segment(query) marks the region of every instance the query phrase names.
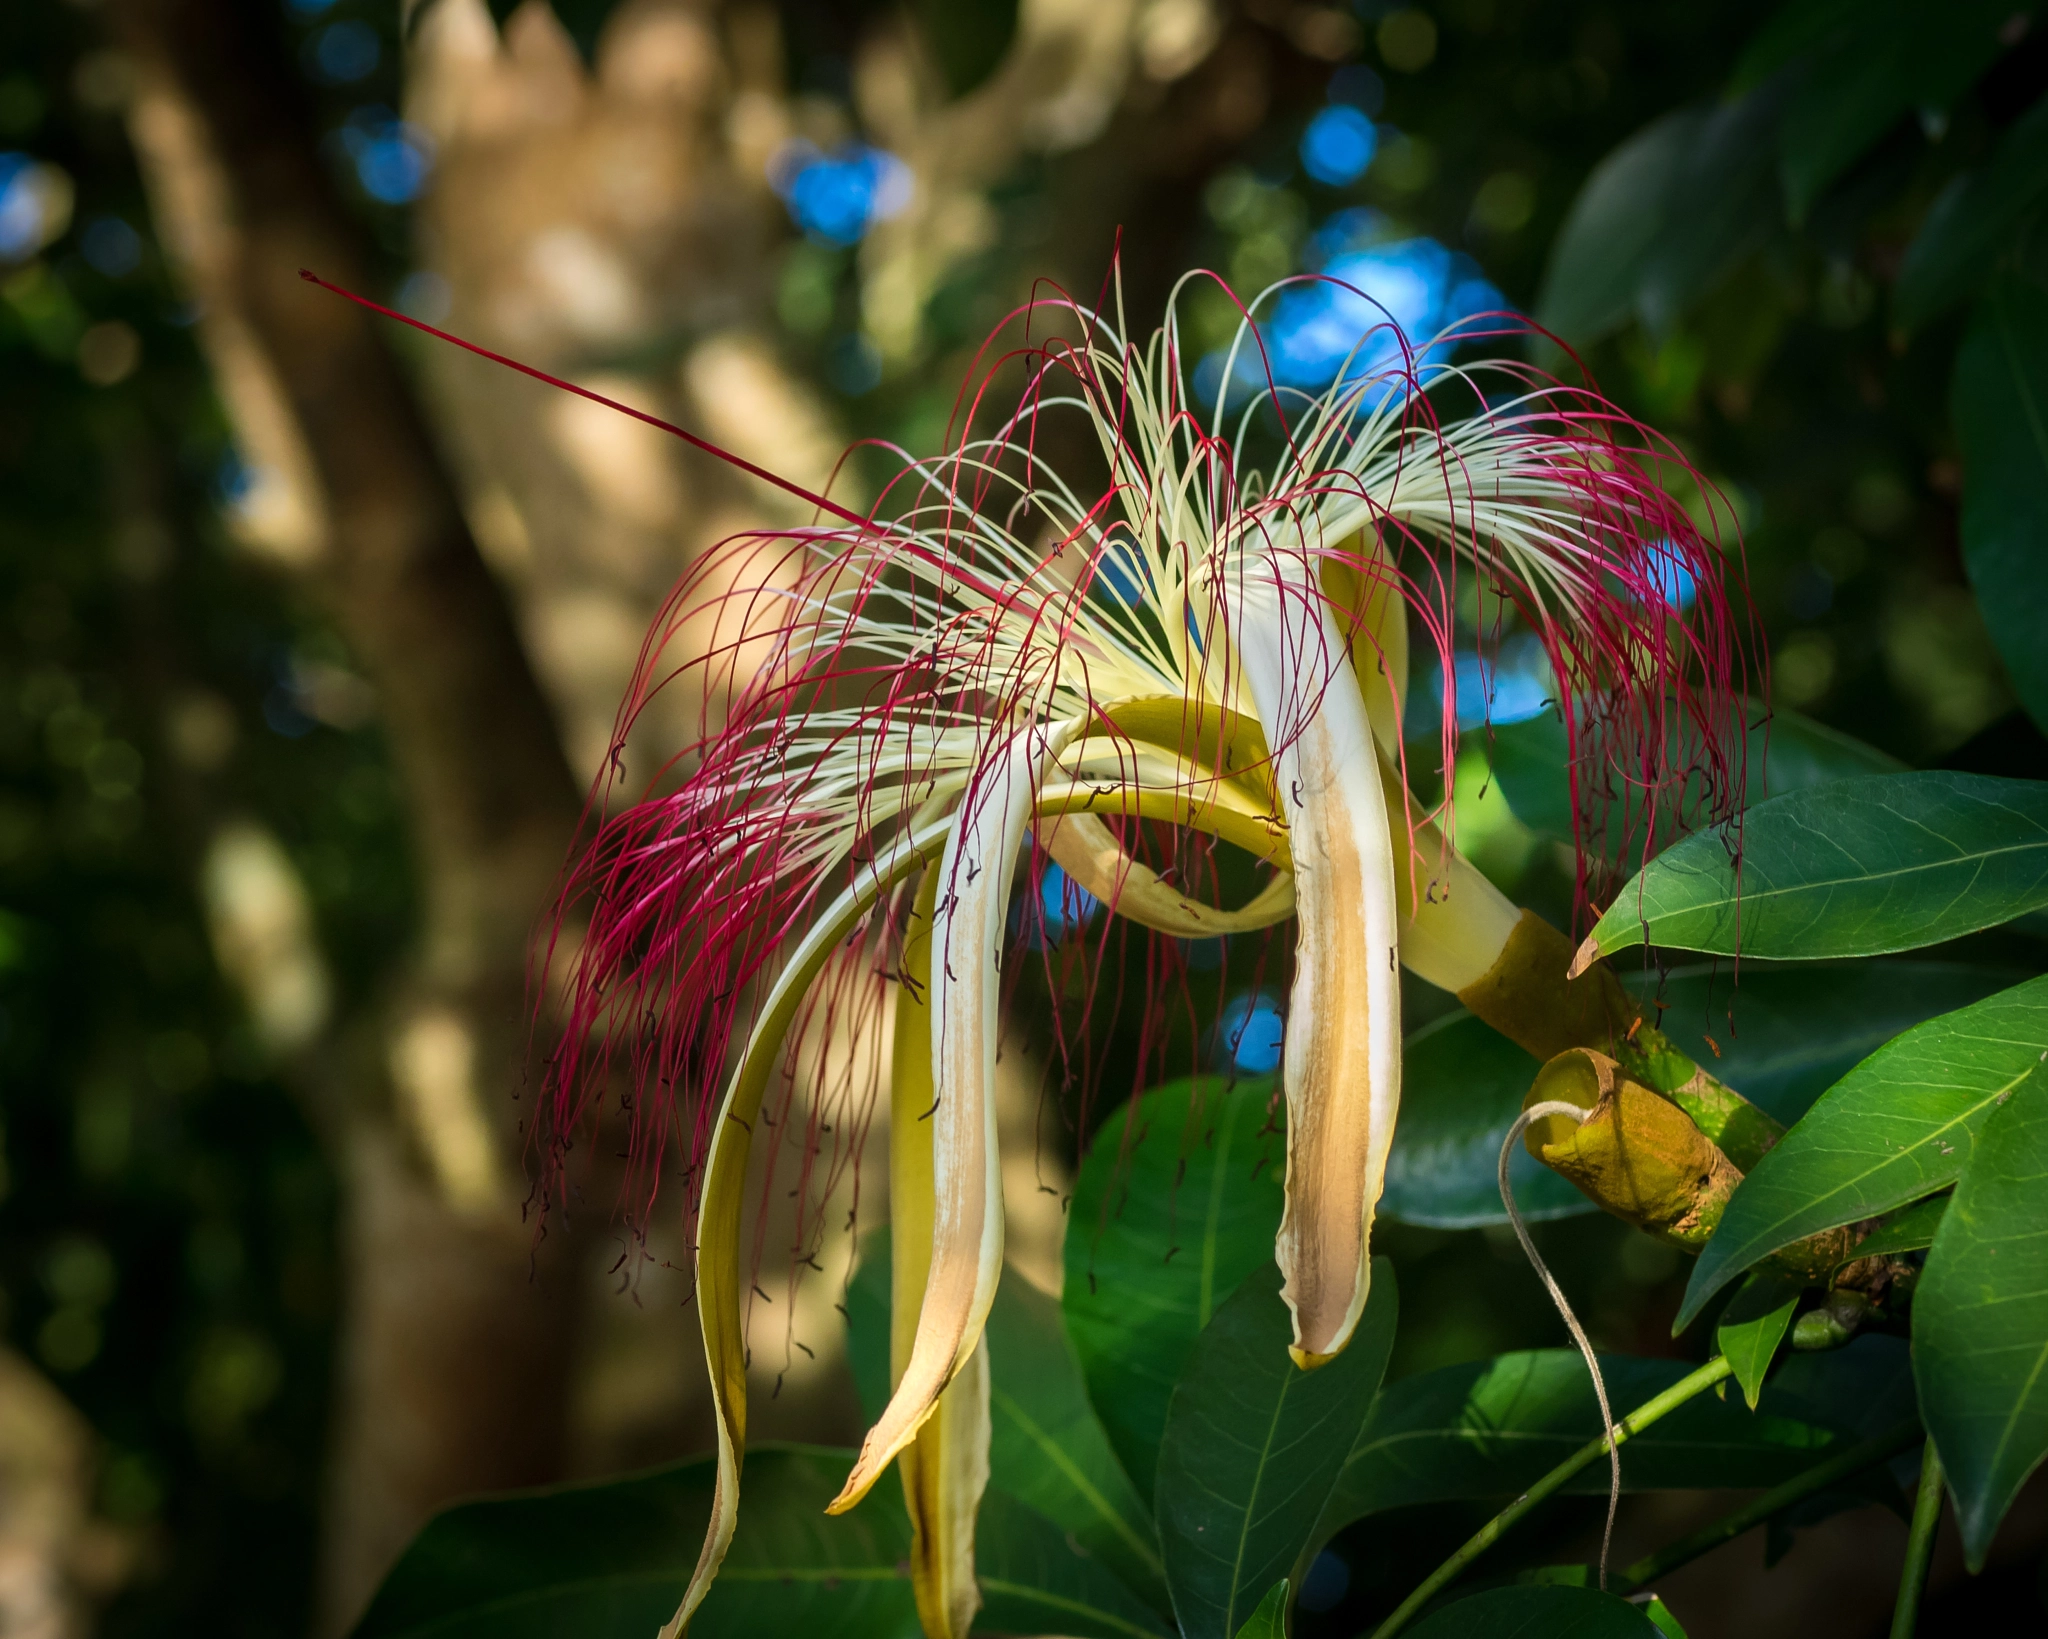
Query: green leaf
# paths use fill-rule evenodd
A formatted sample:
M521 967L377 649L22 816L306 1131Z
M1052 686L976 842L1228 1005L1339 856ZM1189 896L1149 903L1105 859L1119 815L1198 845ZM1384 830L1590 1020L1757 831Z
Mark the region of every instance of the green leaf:
M1977 289L2019 232L2048 187L2048 98L2043 98L2006 131L1984 169L1956 178L1935 201L1903 258L1894 292L1894 312L1901 326L1916 327Z
M360 1639L551 1639L568 1632L585 1639L645 1639L672 1615L695 1569L715 1485L715 1462L708 1457L622 1480L515 1494L455 1506L432 1519L393 1568L353 1635ZM897 1489L881 1486L853 1513L833 1519L822 1512L850 1471L853 1453L814 1447L762 1446L746 1454L743 1507L724 1569L692 1624L693 1639L813 1630L853 1639L898 1639L917 1625L907 1569L911 1533Z
M891 1277L890 1231L886 1225L861 1238L857 1271L846 1292L845 1311L848 1327L848 1361L862 1409L864 1425L871 1426L879 1419L891 1395L889 1362Z
M1664 850L1624 889L1594 928L1591 942L1603 956L1643 943L1761 959L1800 959L1871 955L1927 946L2001 923L2048 903L2048 784L1930 770L1845 780L1772 799L1748 811L1741 830L1742 864L1739 882L1727 830L1697 833Z
M1150 1495L1172 1392L1200 1334L1220 1305L1255 1267L1271 1264L1283 1205L1284 1138L1277 1110L1269 1116L1270 1079L1230 1084L1213 1077L1179 1082L1147 1092L1104 1123L1082 1161L1068 1215L1062 1306L1093 1404L1123 1465L1143 1495Z
M1584 344L1617 328L1634 314L1637 284L1660 238L1670 197L1687 152L1706 116L1702 110L1688 109L1666 114L1624 142L1594 168L1569 210L1553 244L1536 308L1537 321L1569 344Z
M1457 1012L1410 1033L1404 1045L1403 1096L1378 1212L1399 1221L1439 1228L1459 1228L1507 1222L1496 1177L1501 1145L1540 1066L1530 1055L1470 1014ZM1599 1210L1577 1188L1516 1146L1509 1162L1517 1206L1530 1221L1572 1216Z
M1737 86L1759 84L1785 64L1801 64L1781 130L1784 180L1792 217L1801 218L1821 191L1907 113L1944 111L2003 49L2000 32L2015 10L2010 0L1795 0L1753 41L1738 69Z
M1251 1615L1237 1631L1236 1639L1287 1639L1285 1619L1291 1584L1284 1578L1271 1588Z
M1931 1249L1914 1304L1914 1361L1925 1419L1947 1472L1970 1570L1981 1570L1995 1532L2021 1486L2048 1453L2048 1072L2014 1088L1987 1119Z
M2019 695L2037 724L2048 725L2048 542L2048 290L2016 274L1997 278L1978 306L1957 358L1952 408L1964 471L1961 535L1964 562L1987 627Z
M1804 1283L1792 1278L1761 1273L1751 1277L1725 1311L1715 1331L1718 1350L1728 1358L1750 1409L1756 1409L1763 1381L1797 1309Z
M1892 1036L1939 1013L1976 1001L2022 977L2015 969L1910 960L1745 968L1736 984L1724 964L1680 969L1666 976L1628 975L1631 986L1662 1004L1658 1017L1671 1038L1784 1125L1796 1121L1827 1087ZM1379 1209L1388 1218L1439 1229L1506 1223L1495 1171L1501 1144L1539 1067L1531 1057L1470 1015L1457 1011L1410 1034L1405 1045L1403 1101ZM1557 1219L1598 1210L1579 1190L1517 1148L1510 1161L1517 1204L1527 1219Z
M1172 1401L1160 1455L1155 1497L1174 1608L1186 1639L1231 1639L1269 1588L1301 1557L1376 1390L1392 1346L1398 1303L1392 1264L1380 1257L1372 1263L1370 1296L1351 1343L1336 1359L1311 1372L1297 1368L1288 1354L1292 1323L1280 1295L1281 1273L1270 1263L1247 1278L1202 1333Z
M1689 1639L1686 1631L1676 1616L1658 1595L1653 1595L1639 1607L1652 1626L1667 1639Z
M1825 1090L1869 1054L1906 1029L2014 984L2025 976L2019 969L1909 959L1745 967L1736 979L1724 963L1677 969L1659 986L1653 974L1627 976L1638 993L1664 1003L1657 1017L1668 1036L1786 1126L1799 1119Z
M1990 1111L2024 1081L2048 1082L2048 976L2030 981L1906 1032L1865 1060L1828 1091L1739 1185L1696 1265L1676 1325L1687 1325L1722 1286L1765 1256L1819 1231L1873 1217L1944 1188L1964 1172L1975 1136Z
M1057 1303L1012 1270L1005 1270L985 1331L991 1376L991 1484L1049 1520L1163 1613L1171 1608L1151 1516L1113 1450L1092 1406ZM860 1268L848 1292L849 1356L870 1422L888 1398L889 1233L882 1229L864 1241Z
M1410 1630L1413 1639L1656 1639L1663 1632L1642 1610L1624 1599L1589 1588L1550 1584L1497 1588L1458 1600L1434 1613Z
M1385 1386L1377 1397L1330 1497L1315 1537L1324 1540L1352 1521L1388 1510L1442 1501L1513 1496L1601 1433L1601 1417L1584 1361L1573 1349L1513 1353L1432 1371ZM1773 1485L1804 1469L1839 1436L1829 1429L1775 1412L1774 1390L1766 1390L1762 1413L1703 1395L1629 1441L1622 1449L1622 1485L1630 1491ZM1600 1362L1616 1417L1668 1388L1693 1369L1690 1362L1603 1355ZM1595 1464L1567 1483L1567 1490L1604 1495L1610 1482L1605 1464Z
M1578 195L1553 246L1537 308L1538 321L1570 344L1592 341L1635 316L1657 333L1767 234L1778 214L1772 162L1778 99L1769 94L1667 114L1628 140L1597 166Z
M1919 1250L1930 1246L1953 1198L1948 1193L1928 1198L1909 1206L1858 1244L1850 1256L1854 1259Z
M1079 1362L1068 1339L1059 1304L1010 1271L1003 1280L988 1322L991 1383L991 1483L1050 1519L1163 1611L1170 1609L1161 1557L1150 1513L1118 1459L1088 1397Z
M975 1630L1003 1633L1072 1635L1077 1639L1164 1639L1171 1632L1159 1614L1099 1561L1079 1547L1060 1526L991 1485L982 1502L976 1529L976 1573L983 1599Z
M1766 714L1752 701L1745 708L1754 722L1745 735L1742 806L1851 776L1902 771L1905 765L1874 747L1785 707ZM1563 721L1554 705L1519 723L1493 726L1487 750L1490 766L1512 811L1525 825L1558 841L1574 841L1569 748ZM1608 858L1640 857L1640 832L1626 838L1601 839ZM1591 788L1595 771L1582 770L1581 787Z

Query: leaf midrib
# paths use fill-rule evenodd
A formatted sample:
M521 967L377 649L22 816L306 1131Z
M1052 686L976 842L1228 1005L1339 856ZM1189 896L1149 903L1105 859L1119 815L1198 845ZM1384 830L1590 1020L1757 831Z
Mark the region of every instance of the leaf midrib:
M1150 1570L1163 1577L1164 1565L1158 1554L1060 1446L1007 1392L991 1388L991 1397L1019 1426L1028 1438Z
M1835 878L1805 880L1779 888L1767 888L1700 901L1666 910L1646 909L1645 916L1637 918L1638 923L1647 917L1689 914L1725 909L1730 906L1752 905L1779 897L1892 881L1922 873L1980 864L2005 855L2035 851L2048 851L2048 837L2042 840L1981 850L1944 859L1858 875Z
M1125 1618L1084 1601L1060 1595L1036 1586L978 1574L977 1581L983 1589L996 1591L1011 1597L1071 1613L1083 1615L1137 1639L1159 1639L1159 1630L1141 1626Z
M1243 1568L1253 1521L1257 1514L1258 1497L1270 1464L1274 1439L1293 1385L1292 1371L1282 1380L1261 1445L1250 1492L1243 1509L1239 1537L1230 1572L1230 1582L1225 1608L1226 1632L1234 1633L1237 1625L1237 1597L1243 1585Z

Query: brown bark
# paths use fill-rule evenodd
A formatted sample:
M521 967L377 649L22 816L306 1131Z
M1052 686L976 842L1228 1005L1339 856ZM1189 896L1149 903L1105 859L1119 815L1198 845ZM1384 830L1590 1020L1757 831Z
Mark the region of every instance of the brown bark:
M332 613L376 688L406 806L422 901L418 949L375 1012L322 1050L317 1105L346 1184L347 1305L320 1627L337 1632L354 1618L390 1562L429 1512L457 1495L548 1479L560 1470L575 1286L561 1251L537 1261L515 1166L525 944L576 823L580 799L501 594L478 554L413 394L370 316L298 279L302 265L349 285L362 278L355 231L333 193L293 93L298 81L273 8L246 0L114 0L109 19L138 72L130 123L161 233L201 310L201 334L242 445L282 503L251 532Z

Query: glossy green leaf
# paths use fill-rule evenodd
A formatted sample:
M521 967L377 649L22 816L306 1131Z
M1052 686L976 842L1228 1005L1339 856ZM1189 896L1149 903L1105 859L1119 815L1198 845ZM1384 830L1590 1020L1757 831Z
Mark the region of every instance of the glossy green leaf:
M1066 1334L1060 1305L1011 1271L1003 1281L987 1327L991 1382L991 1482L1052 1520L1162 1611L1169 1608L1162 1561L1150 1513L1115 1453L1089 1399L1078 1360Z
M1255 1268L1271 1265L1283 1204L1284 1135L1277 1110L1269 1116L1270 1079L1230 1085L1217 1078L1196 1078L1147 1092L1103 1124L1083 1159L1068 1214L1062 1307L1090 1395L1116 1453L1142 1495L1149 1495L1172 1392L1200 1334L1220 1305Z
M1904 1338L1866 1332L1838 1350L1788 1353L1764 1390L1764 1405L1775 1414L1831 1428L1852 1444L1877 1437L1918 1416L1909 1345ZM1774 1516L1767 1528L1766 1563L1775 1563L1792 1545L1795 1532L1845 1510L1877 1503L1905 1519L1911 1508L1901 1482L1910 1483L1917 1455L1909 1452L1891 1461L1861 1471L1808 1498L1787 1513Z
M1857 1441L1885 1432L1915 1412L1917 1403L1909 1344L1902 1338L1879 1333L1864 1333L1840 1349L1788 1355L1764 1391L1764 1404L1770 1413L1836 1431Z
M1873 746L1784 707L1766 715L1752 701L1748 707L1754 720L1744 746L1742 807L1776 796L1852 776L1902 771L1904 765ZM1574 840L1569 747L1564 725L1554 706L1520 722L1492 727L1487 745L1488 760L1513 813L1527 826L1557 841ZM1610 858L1634 857L1641 851L1641 837L1609 839L1606 851Z
M1804 1285L1796 1279L1765 1274L1753 1275L1725 1310L1715 1331L1718 1350L1728 1358L1749 1408L1757 1408L1763 1381L1793 1319Z
M1459 1228L1506 1222L1496 1172L1502 1143L1540 1066L1530 1055L1470 1014L1458 1011L1409 1034L1404 1047L1403 1097L1378 1212L1399 1221L1439 1228ZM1516 1203L1527 1220L1552 1219L1599 1210L1578 1189L1516 1146L1509 1162Z
M1639 1608L1656 1630L1668 1639L1688 1639L1687 1632L1676 1616L1658 1595L1653 1594Z
M1658 1639L1662 1631L1640 1608L1621 1598L1589 1588L1552 1584L1497 1588L1454 1601L1409 1629L1412 1639Z
M1376 1513L1433 1502L1515 1495L1601 1433L1598 1405L1583 1359L1573 1349L1518 1352L1423 1373L1383 1387L1330 1495L1316 1538L1324 1541L1348 1523ZM1777 1413L1772 1389L1766 1390L1761 1413L1711 1396L1700 1396L1630 1441L1622 1448L1622 1480L1627 1490L1769 1486L1796 1474L1839 1437L1828 1428ZM1603 1355L1600 1362L1616 1417L1667 1389L1693 1368L1690 1362ZM1596 1463L1569 1482L1567 1490L1604 1494L1610 1481L1606 1467Z
M1744 968L1737 984L1725 963L1685 968L1664 976L1631 972L1626 979L1637 992L1662 1004L1657 1016L1671 1038L1781 1123L1795 1122L1830 1084L1900 1031L2014 983L2019 972L1970 964L1906 960ZM1506 1223L1495 1171L1501 1144L1539 1067L1534 1059L1472 1016L1459 1011L1411 1033L1405 1048L1403 1100L1379 1211L1389 1218L1429 1227L1460 1228ZM1555 1219L1598 1211L1576 1188L1517 1148L1510 1161L1517 1204L1527 1219Z
M984 1603L975 1630L1009 1634L1060 1634L1082 1639L1166 1639L1171 1630L1161 1616L1101 1562L1080 1548L1059 1525L992 1486L983 1499L976 1527L976 1575Z
M2010 920L2048 903L2048 783L1929 770L1845 780L1772 799L1750 810L1743 821L1740 879L1731 856L1732 837L1721 830L1693 834L1664 851L1622 891L1592 932L1597 949L1607 955L1642 943L1761 959L1800 959L1873 955L1928 946Z
M1271 1588L1251 1615L1237 1631L1236 1639L1287 1639L1285 1619L1291 1584L1284 1578Z
M1859 1243L1850 1255L1852 1259L1908 1252L1930 1246L1951 1202L1952 1195L1942 1194L1915 1203L1907 1207Z
M1879 1215L1953 1184L1969 1160L1974 1138L1990 1111L2023 1082L2048 1083L2048 978L2038 978L1907 1031L1869 1057L1826 1093L1739 1185L1695 1267L1677 1324L1686 1325L1724 1284L1771 1253L1821 1230Z
M2010 0L1797 0L1780 12L1749 47L1738 70L1737 86L1758 84L1781 67L1794 66L1793 93L1781 126L1784 182L1792 215L1801 218L1820 192L1908 113L1945 111L2002 50L2001 32L2014 12Z
M1724 962L1674 970L1660 985L1654 974L1630 973L1627 980L1640 995L1662 1002L1657 1019L1672 1040L1786 1126L1799 1119L1831 1084L1901 1031L2004 989L2026 976L2016 969L1905 958L1889 960L1742 967L1738 978Z
M1991 1541L2019 1489L2048 1452L2048 1072L2016 1086L1987 1119L1932 1246L1914 1304L1914 1359L1924 1415L1945 1466L1970 1569L1981 1569Z
M1689 109L1664 115L1620 145L1596 166L1574 201L1554 242L1536 307L1536 320L1568 343L1582 344L1599 338L1632 318L1643 268L1656 250L1674 183L1705 116L1701 110Z
M673 1614L694 1570L711 1504L716 1464L708 1457L622 1480L509 1495L458 1505L432 1519L389 1574L353 1635L360 1639L545 1639L572 1632L580 1639L647 1639ZM880 1486L857 1510L835 1519L822 1512L850 1471L853 1453L821 1448L763 1446L747 1453L739 1526L719 1579L692 1623L693 1639L813 1630L853 1639L899 1639L917 1627L907 1568L910 1528L895 1486Z
M991 1382L991 1484L1049 1520L1162 1612L1170 1609L1151 1516L1113 1450L1091 1403L1057 1303L1012 1270L1006 1270L986 1326ZM872 1421L887 1398L890 1262L887 1230L864 1242L861 1265L848 1293L849 1354L867 1415Z
M2021 699L2037 724L2048 725L2048 289L2018 274L1998 277L1979 303L1957 358L1952 409L1964 472L1961 536L1964 562L1987 627ZM2048 155L2040 168L2048 176Z
M1570 344L1592 341L1634 316L1659 333L1695 298L1765 237L1779 214L1773 164L1778 97L1769 93L1667 114L1625 142L1596 167L1573 204L1553 246L1537 308L1538 321Z
M1229 1639L1304 1551L1380 1382L1393 1341L1398 1302L1391 1262L1374 1259L1369 1300L1348 1348L1313 1372L1296 1368L1287 1349L1292 1331L1278 1269L1270 1263L1248 1277L1201 1335L1173 1397L1160 1454L1155 1498L1173 1605L1186 1639Z
M2003 134L1988 163L1979 171L1957 178L1936 200L1903 258L1894 292L1894 311L1901 325L1915 327L1978 289L2048 191L2048 97L2033 106Z

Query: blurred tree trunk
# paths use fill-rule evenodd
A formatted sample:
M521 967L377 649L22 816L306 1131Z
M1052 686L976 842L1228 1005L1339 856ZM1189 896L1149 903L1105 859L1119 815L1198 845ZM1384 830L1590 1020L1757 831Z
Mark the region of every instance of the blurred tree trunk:
M563 1246L536 1247L523 1210L512 1100L527 1039L522 1007L525 941L554 881L579 812L578 793L501 593L478 554L424 418L370 316L298 279L302 265L347 284L361 279L361 257L301 113L276 7L249 0L113 0L110 20L139 74L130 125L162 237L200 310L200 334L253 478L243 532L331 613L374 683L405 802L422 904L417 947L373 1010L318 1047L306 1079L345 1184L346 1316L320 1626L341 1630L426 1514L456 1494L542 1481L558 1473L577 1287Z
M701 1358L682 1302L684 1249L657 1245L643 1308L610 1302L588 1324L572 1254L557 1235L536 1265L515 1159L524 945L574 829L577 779L597 772L646 619L695 553L735 530L802 521L787 498L585 401L552 395L449 348L426 353L420 375L450 467L374 319L296 278L301 265L360 289L356 231L332 189L276 7L267 0L106 0L139 79L129 118L162 239L200 308L199 330L251 480L229 516L245 543L325 603L375 684L408 809L423 903L418 946L375 1011L325 1038L306 1077L346 1187L348 1287L321 1626L344 1627L427 1512L455 1495L656 1459L701 1442ZM585 63L544 0L526 0L501 30L482 0L405 0L406 116L434 140L434 182L413 213L423 267L441 276L452 329L687 425L814 488L831 481L844 435L819 391L788 363L773 313L790 228L768 182L769 160L793 139L831 148L859 126L905 158L919 180L909 205L856 252L858 327L892 373L958 374L926 320L936 293L975 259L1002 255L1000 302L1022 299L1042 271L1092 296L1122 221L1154 224L1125 288L1146 313L1175 268L1190 189L1264 108L1267 52L1210 0L1025 0L1012 49L984 84L955 96L906 12L870 16L853 47L851 109L793 90L776 7L697 0L620 0ZM761 1316L756 1437L844 1439L854 1414L832 1281L784 1285L793 1239L779 1219L761 1224L762 1281L790 1298ZM1058 1279L1058 1157L1041 1155L1037 1080L1013 1053L1003 1101L1010 1247L1038 1280ZM990 196L1021 163L1057 158L1056 204L1015 244ZM643 719L635 767L659 763L706 702L665 698Z

